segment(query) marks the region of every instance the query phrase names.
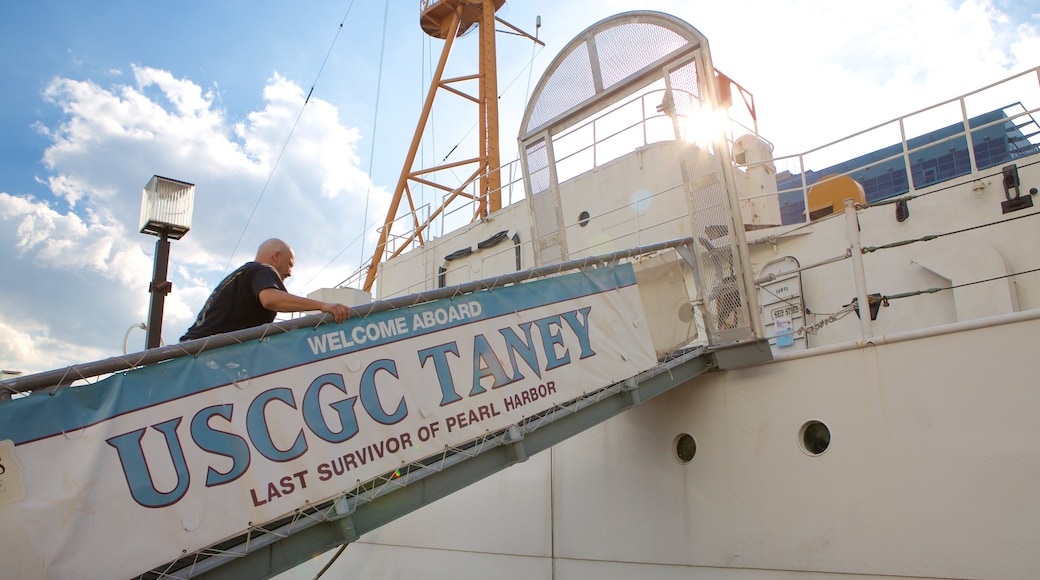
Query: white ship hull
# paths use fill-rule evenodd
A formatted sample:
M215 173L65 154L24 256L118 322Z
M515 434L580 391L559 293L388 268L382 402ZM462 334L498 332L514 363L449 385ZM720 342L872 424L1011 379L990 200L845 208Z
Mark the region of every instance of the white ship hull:
M705 375L517 466L383 528L348 547L330 572L331 577L528 578L1034 578L1040 563L1035 547L1040 506L1035 498L1040 469L1038 410L1040 394L1035 387L1036 358L1018 356L1040 330L1039 312L980 323L976 329L937 329L931 336L892 336L878 343ZM813 457L801 448L799 428L810 419L826 422L833 436L828 451ZM684 466L675 458L674 441L679 433L691 433L698 443L695 459ZM313 572L317 559L302 571Z

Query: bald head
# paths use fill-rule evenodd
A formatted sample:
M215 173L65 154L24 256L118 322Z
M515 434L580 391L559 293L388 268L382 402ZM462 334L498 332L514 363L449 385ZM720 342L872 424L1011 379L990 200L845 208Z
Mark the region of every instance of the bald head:
M290 246L282 240L276 238L272 238L263 242L258 249L255 261L270 265L278 271L283 280L291 276L291 271L295 261L294 253Z

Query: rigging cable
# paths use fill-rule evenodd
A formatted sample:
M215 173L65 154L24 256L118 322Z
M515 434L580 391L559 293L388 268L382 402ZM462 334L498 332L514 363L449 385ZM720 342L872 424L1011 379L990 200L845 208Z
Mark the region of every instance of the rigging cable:
M528 75L527 86L525 90L524 105L525 110L529 103L531 95L530 91L532 87L530 87L533 74L533 62L537 54L537 49L538 45L537 41L541 25L541 19L539 15L536 20L535 41L532 45L532 54L528 64Z
M861 249L862 254L871 253L880 250L904 246L919 242L927 242L942 237L997 225L1002 225L1020 219L1040 215L1040 212L1029 213L989 223L977 225L957 230L936 234L931 234L916 238L894 242L878 246L866 246Z
M530 73L533 73L533 62L537 56L542 50L537 47L539 46L536 42L533 46L532 55L528 63L522 68L505 87L498 96L499 100L506 94L512 86L526 70ZM479 121L473 124L469 129L459 140L456 144L442 160L442 163L446 161L479 124ZM525 109L531 95L525 94L524 103ZM529 91L530 80L528 80L528 90ZM454 175L454 170L451 171Z
M387 27L389 7L389 0L387 0L384 5L383 35L382 39L376 91L376 102L373 116L372 145L370 149L369 170L368 169L369 182L366 196L363 223L367 223L368 219L369 203L371 196L371 179L374 156L376 129L378 121L378 116L383 68L383 61L385 52ZM315 580L317 580L335 563L346 548L348 543L344 543L320 571L315 575ZM345 252L357 239L357 238L345 247L313 276L308 283L322 272ZM362 230L360 235L362 242L362 263L364 251L364 235L368 228Z
M358 238L362 238L362 244L360 264L362 264L357 273L364 272L365 254L363 236L369 229L378 225L377 217L356 237L324 266L315 276L322 272L352 246L358 241ZM541 48L535 53L533 48L533 53L527 65L518 72L507 86L503 90L499 96L500 99L507 92L523 73L525 69L529 71L533 71L533 63L536 57L541 52ZM478 123L475 123L444 158L445 162L459 146L462 140L469 136L476 127ZM380 54L380 83L377 83L377 93L376 114L378 117L379 93L379 85L381 83L383 64L383 53ZM341 281L337 286L347 285L354 276L352 275ZM368 223L368 196L366 198L365 222ZM386 29L388 28L384 19L384 30L383 45L385 50ZM431 118L431 133L435 128L433 120ZM374 158L374 135L373 138L373 153L369 156ZM371 166L370 164L369 176L371 180ZM432 72L432 60L430 61L431 74ZM525 98L525 103L529 96L528 94ZM432 50L429 53L432 59ZM539 46L535 43L535 47ZM454 174L454 170L450 170Z
M374 157L378 123L379 109L381 98L381 83L382 85L384 59L386 50L386 44L389 7L390 2L387 0L384 4L384 14L380 56L379 61L375 100L375 106L373 116L373 123L368 174L369 183L366 195L363 223L367 223L368 219L369 205L371 197L372 173L374 162ZM361 253L360 262L364 263L365 243L364 236L362 236L361 243Z
M238 239L226 263L222 276L226 274L235 255L266 191L296 129L314 91L324 69L352 8L355 0L351 0L335 34L316 76L293 124L272 166L264 185L261 190Z
M424 150L423 164L425 163L427 152L432 166L435 162L436 150L436 135L437 121L436 117L431 116L428 121L430 129L430 140L422 139ZM432 37L426 35L424 39L424 50L427 61L423 65L428 67L429 77L429 82L432 83L434 72L436 70L433 58L434 54L432 42ZM420 107L425 106L426 92L424 85L426 85L426 70L423 73L423 82L420 86L419 101ZM420 198L423 205L427 204L427 188L424 184L420 184ZM429 191L430 199L429 203L431 207L436 200L437 191ZM442 229L441 233L443 236L443 218L441 219Z
M374 159L376 139L376 131L378 124L379 107L381 100L381 90L388 24L389 1L384 3L384 14L381 47L379 62L374 111L373 115L372 142L370 150L369 168L367 174L369 181L366 193L363 221L364 226L359 234L345 246L308 280L307 285L329 267L360 239L361 243L361 257L359 263L364 264L365 245L364 241L365 233L378 224L378 218L374 218L370 224L368 218L369 208L372 191L372 172L374 165ZM336 285L341 287L349 281L352 276ZM358 270L363 271L364 267Z
M879 250L899 247L919 242L929 241L942 237L997 225L1001 225L1019 219L1040 215L1040 212L1034 212L988 223L937 234L928 235L917 238L895 242L879 246L867 246L860 249L863 254L871 253ZM883 306L888 306L888 302L892 300L934 293L998 280L1019 275L1040 271L1040 268L1027 271L1005 275L983 280L945 287L938 287L889 295L884 295L879 299ZM845 255L836 257L796 269L766 276L761 276L755 280L756 286L791 306L790 301L772 292L764 284L772 281L777 277L807 270L852 257L850 250ZM823 323L797 330L798 334L809 333L846 315L851 305L847 305L845 309L829 316ZM885 202L873 205L887 205Z
M1040 268L1035 268L1029 270L1013 273L1003 275L981 280L943 287L935 287L922 290L906 292L889 295L883 295L881 298L883 304L887 305L887 301L946 291L973 285L986 283L1014 277L1016 276L1040 272Z
M526 110L530 97L530 77L533 72L533 63L536 57L541 51L540 46L544 49L544 44L540 44L536 37L533 43L532 53L531 57L526 66L520 69L520 70L499 94L497 98L501 99L516 82L526 69L528 72L528 85L527 92L524 96L524 109ZM473 124L468 130L442 159L441 163L445 163L478 125L480 121ZM448 170L455 179L461 181L459 175L455 172L455 168L449 168ZM443 230L445 216L446 212L441 217L441 224ZM490 168L494 171L500 171L502 167L497 168ZM536 27L540 28L540 16Z

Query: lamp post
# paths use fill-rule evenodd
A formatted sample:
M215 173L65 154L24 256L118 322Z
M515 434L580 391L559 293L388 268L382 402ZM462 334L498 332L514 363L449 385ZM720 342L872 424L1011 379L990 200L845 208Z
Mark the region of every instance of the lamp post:
M151 296L149 316L147 326L146 349L158 347L161 342L161 329L165 296L172 290L172 283L166 280L168 272L170 241L179 239L190 230L192 217L195 185L193 184L154 175L145 187L142 193L141 226L139 232L157 236L154 261L153 278L149 288Z

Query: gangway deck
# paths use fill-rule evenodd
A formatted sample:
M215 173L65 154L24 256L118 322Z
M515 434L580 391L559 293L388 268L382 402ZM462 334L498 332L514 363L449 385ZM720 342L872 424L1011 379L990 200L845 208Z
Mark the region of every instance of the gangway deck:
M484 281L355 308L358 315L340 324L323 324L318 315L4 382L3 387L34 393L0 403L0 528L5 538L0 551L9 570L19 578L81 577L218 578L270 577L501 470L695 377L723 360L721 354L695 344L696 322L675 320L676 308L693 300L685 285L688 262L678 257L694 243L684 239L519 273L502 280ZM107 374L89 385L69 386L73 379Z

